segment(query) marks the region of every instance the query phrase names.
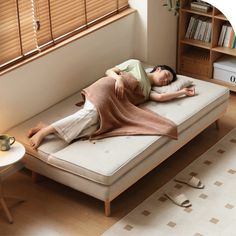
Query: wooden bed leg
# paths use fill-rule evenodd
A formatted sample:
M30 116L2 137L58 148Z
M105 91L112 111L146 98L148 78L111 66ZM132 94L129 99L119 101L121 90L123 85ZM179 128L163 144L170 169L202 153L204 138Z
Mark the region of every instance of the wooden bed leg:
M220 128L219 124L219 120L216 120L215 123L216 129L219 130Z
M32 171L32 181L35 183L41 182L44 178L45 177L36 172Z
M109 217L111 214L111 202L107 200L104 202L105 210L105 216Z

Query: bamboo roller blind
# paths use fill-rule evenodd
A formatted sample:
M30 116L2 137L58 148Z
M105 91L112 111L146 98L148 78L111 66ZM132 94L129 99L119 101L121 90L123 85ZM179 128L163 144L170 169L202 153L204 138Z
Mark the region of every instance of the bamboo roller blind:
M115 14L128 7L128 0L48 0L5 0L0 2L0 65L2 69L34 54L47 47L51 46L69 36L84 29L110 15Z

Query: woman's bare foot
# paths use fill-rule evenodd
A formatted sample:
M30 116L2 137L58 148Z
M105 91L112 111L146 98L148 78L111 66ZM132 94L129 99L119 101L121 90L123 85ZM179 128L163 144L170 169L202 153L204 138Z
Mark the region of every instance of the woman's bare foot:
M30 138L29 142L31 147L34 149L38 149L37 148L40 144L45 136L44 135L42 131L41 133L42 129L40 130Z
M56 132L57 131L53 128L55 127L49 126L45 126L42 128L30 138L29 142L31 147L36 150L41 143L44 138L48 135Z
M46 124L45 124L41 122L39 123L34 127L29 130L28 133L27 137L29 138L36 134L38 132L43 128L46 127Z

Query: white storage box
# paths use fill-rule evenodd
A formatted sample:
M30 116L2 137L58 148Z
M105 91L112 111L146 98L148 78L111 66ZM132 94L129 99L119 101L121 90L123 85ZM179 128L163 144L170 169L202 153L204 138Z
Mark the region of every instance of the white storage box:
M226 56L221 58L213 64L214 68L213 78L216 79L220 80L236 85L236 58L234 57Z

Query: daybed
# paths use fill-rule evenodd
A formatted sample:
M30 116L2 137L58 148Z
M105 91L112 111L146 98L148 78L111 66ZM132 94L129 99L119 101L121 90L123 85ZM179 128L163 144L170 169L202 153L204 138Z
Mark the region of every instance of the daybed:
M107 138L96 141L82 140L74 142L69 145L65 142L53 135L49 136L38 149L37 151L32 150L28 144L27 131L41 121L48 124L74 112L79 108L75 104L82 99L79 92L64 100L50 108L26 121L7 131L7 133L13 135L21 142L25 145L27 152L24 159L26 167L31 170L34 176L38 173L80 191L92 196L105 202L105 214L110 216L110 205L111 201L180 148L221 116L226 111L229 93L228 89L222 86L199 80L193 79L196 87L197 95L193 97L181 98L168 102L159 103L149 102L145 105L150 109L165 117L169 118L177 124L179 136L177 141L167 137L153 136L124 136Z

